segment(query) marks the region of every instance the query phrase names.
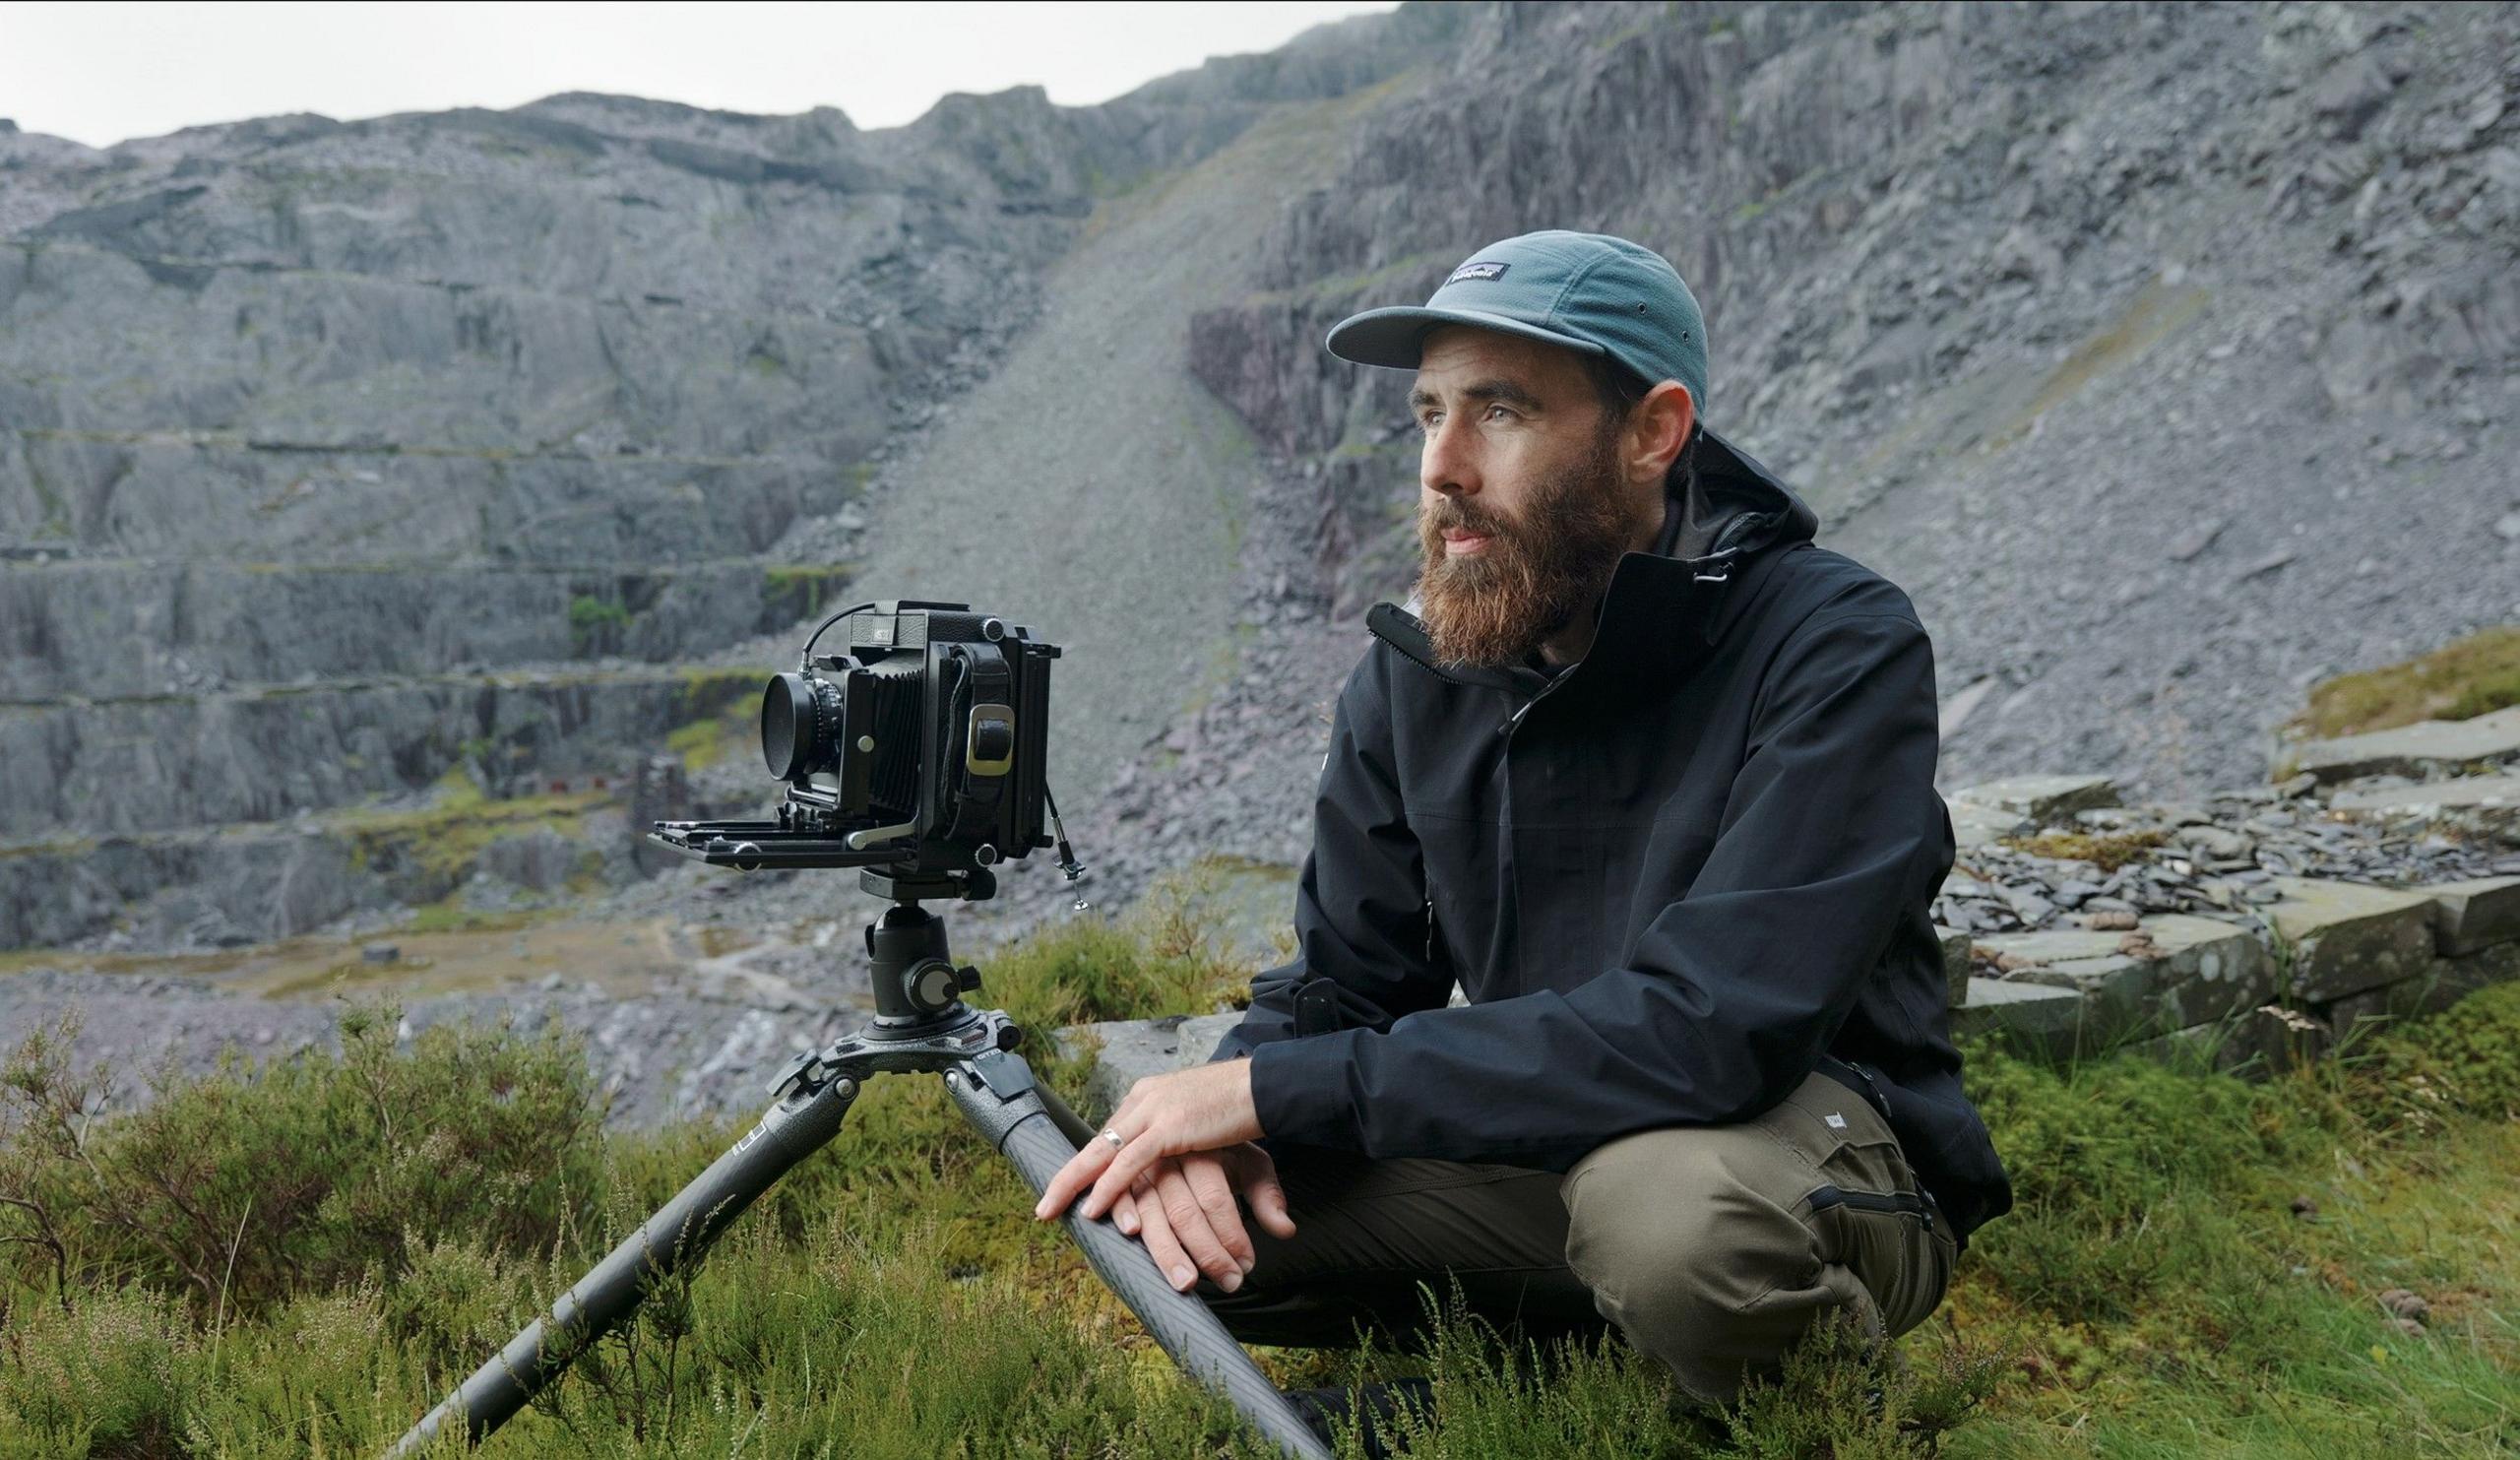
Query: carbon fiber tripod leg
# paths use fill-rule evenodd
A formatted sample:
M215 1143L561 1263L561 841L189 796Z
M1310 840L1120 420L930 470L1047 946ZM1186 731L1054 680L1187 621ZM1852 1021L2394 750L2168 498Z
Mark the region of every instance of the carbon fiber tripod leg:
M1037 1195L1077 1149L1054 1121L1026 1062L1006 1049L1021 1036L1000 1012L966 1013L922 1027L852 1036L818 1053L800 1056L780 1086L787 1092L757 1125L554 1303L550 1314L530 1324L388 1450L388 1457L410 1456L456 1424L477 1444L559 1375L582 1347L628 1317L656 1282L696 1265L718 1236L782 1175L836 1135L864 1079L880 1072L941 1071L957 1104L977 1131L1013 1162ZM1260 1431L1299 1460L1329 1460L1331 1453L1204 1304L1168 1286L1142 1245L1105 1221L1083 1221L1070 1214L1065 1223L1096 1272L1134 1312L1185 1374L1226 1395Z
M499 1427L563 1370L578 1349L630 1315L655 1282L697 1264L716 1238L788 1170L833 1138L860 1088L854 1079L838 1079L783 1099L748 1132L553 1304L550 1314L530 1324L385 1452L390 1458L416 1452L458 1419L474 1444Z
M1108 1220L1083 1220L1071 1211L1063 1220L1097 1274L1135 1312L1149 1333L1187 1375L1226 1396L1259 1431L1301 1460L1331 1460L1332 1452L1202 1301L1170 1287L1141 1243L1119 1232ZM1023 1059L992 1050L946 1072L944 1076L953 1098L974 1126L1015 1165L1037 1196L1078 1149L1056 1126Z

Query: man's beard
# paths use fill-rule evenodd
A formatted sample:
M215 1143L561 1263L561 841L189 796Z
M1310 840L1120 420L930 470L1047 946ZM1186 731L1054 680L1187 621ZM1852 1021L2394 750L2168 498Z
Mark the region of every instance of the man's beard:
M1542 481L1517 519L1504 519L1467 498L1447 495L1420 511L1418 524L1424 559L1417 593L1436 657L1446 664L1489 668L1516 664L1590 608L1604 592L1638 526L1616 468L1617 433L1604 432L1584 458ZM1481 551L1451 555L1440 534L1449 530L1488 535Z

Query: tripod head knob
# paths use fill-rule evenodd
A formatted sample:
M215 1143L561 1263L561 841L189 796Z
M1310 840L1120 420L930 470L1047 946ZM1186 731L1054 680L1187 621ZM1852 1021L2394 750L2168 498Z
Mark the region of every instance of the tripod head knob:
M922 1013L932 1014L942 1012L956 1001L964 985L960 971L941 961L924 961L910 970L904 982L909 1001Z

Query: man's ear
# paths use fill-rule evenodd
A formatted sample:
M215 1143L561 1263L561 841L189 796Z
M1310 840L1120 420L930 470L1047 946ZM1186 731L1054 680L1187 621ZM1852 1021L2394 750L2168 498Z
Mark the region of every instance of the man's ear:
M1685 445L1696 422L1696 405L1687 387L1674 380L1666 380L1652 387L1632 411L1629 424L1631 455L1627 464L1633 476L1660 481Z

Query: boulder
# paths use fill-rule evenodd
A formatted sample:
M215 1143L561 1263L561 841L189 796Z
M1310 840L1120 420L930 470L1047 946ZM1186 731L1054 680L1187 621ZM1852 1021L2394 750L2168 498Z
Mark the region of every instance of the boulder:
M2292 945L2291 992L2308 1003L2319 1004L2426 974L2435 958L2434 905L2427 896L2358 884L2280 876L2273 881L2281 900L2260 909L2280 937Z
M2421 775L2430 769L2449 768L2520 756L2520 705L2465 720L2426 722L2369 733L2306 742L2287 757L2300 771L2316 776L2323 785L2374 774Z

